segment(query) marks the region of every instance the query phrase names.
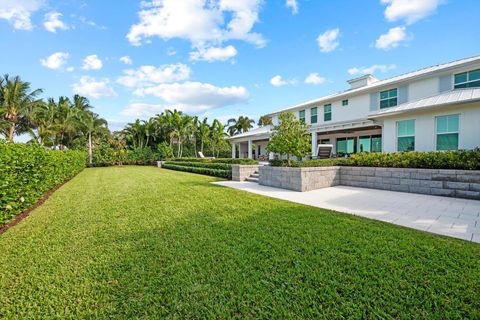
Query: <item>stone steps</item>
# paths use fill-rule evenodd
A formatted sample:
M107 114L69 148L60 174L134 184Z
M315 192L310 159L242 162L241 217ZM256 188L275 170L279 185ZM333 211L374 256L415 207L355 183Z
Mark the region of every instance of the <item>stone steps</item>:
M246 177L246 181L258 183L259 181L259 175L258 171L256 171L252 174L247 178Z

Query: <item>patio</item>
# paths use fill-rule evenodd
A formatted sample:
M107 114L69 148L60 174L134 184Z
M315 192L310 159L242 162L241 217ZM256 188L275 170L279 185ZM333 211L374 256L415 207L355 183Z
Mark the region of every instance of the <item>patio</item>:
M215 184L284 200L337 211L360 216L432 233L480 243L480 201L398 192L341 186L326 188L305 192L299 192L259 185L258 183L246 182L222 181Z

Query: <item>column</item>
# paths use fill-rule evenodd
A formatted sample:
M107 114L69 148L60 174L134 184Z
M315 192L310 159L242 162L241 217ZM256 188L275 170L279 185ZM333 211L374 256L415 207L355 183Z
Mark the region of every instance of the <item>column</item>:
M233 160L236 156L236 147L235 143L231 143L232 149L232 158Z
M248 141L248 158L251 159L253 158L252 151L252 141L250 138Z
M318 142L317 141L318 137L317 136L317 132L312 132L312 139L311 143L312 153L312 157L316 157L317 155L317 146Z
M240 141L239 146L239 158L243 158L242 141L241 143Z

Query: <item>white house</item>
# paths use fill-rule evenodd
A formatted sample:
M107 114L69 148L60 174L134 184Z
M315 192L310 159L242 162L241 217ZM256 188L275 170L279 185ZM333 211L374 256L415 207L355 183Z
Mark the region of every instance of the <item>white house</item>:
M283 112L291 112L311 126L312 142L312 154L315 155L318 143L333 144L335 154L366 152L432 151L480 148L480 55L418 70L380 81L372 75L367 75L347 81L351 87L344 91L303 103L269 114L274 124L278 124L278 115ZM232 145L232 156L235 157L237 150L240 157L259 158L267 157L266 147L271 133L271 126L266 126L228 138Z

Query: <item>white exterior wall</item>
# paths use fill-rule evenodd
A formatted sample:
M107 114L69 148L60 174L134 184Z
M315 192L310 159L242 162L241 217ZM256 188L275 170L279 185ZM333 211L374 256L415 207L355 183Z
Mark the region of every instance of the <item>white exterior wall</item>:
M435 95L439 93L439 77L435 77L419 81L413 82L408 85L408 101L413 101L428 97Z
M396 125L397 121L408 120L415 119L415 151L436 151L436 130L435 117L445 115L460 114L459 125L459 149L473 149L480 146L480 103L470 105L461 107L455 105L445 108L428 111L395 116L384 120L383 129L383 148L384 152L397 152L397 138Z

